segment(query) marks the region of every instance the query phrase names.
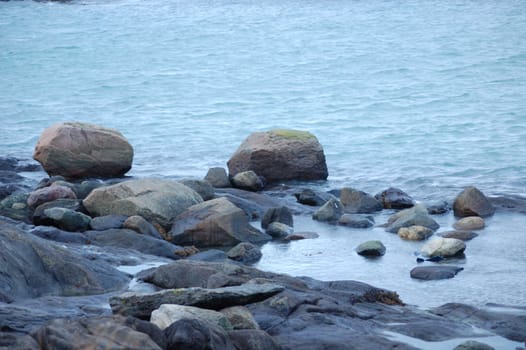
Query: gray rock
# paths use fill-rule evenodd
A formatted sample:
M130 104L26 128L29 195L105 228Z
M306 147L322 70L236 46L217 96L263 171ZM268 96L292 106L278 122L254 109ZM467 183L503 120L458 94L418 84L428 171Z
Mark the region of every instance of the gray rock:
M382 203L384 209L403 209L412 207L415 203L412 197L400 189L391 187L375 195L375 198Z
M75 185L75 193L77 194L77 198L82 200L86 198L94 189L104 186L104 185L103 181L91 179L93 180L85 180L80 183Z
M164 179L147 179L131 180L108 186L98 188L94 190L83 200L83 204L88 211L93 216L101 216L113 214L117 214L129 216L135 215L139 215L143 217L148 221L152 223L156 222L168 230L174 221L176 216L191 206L202 202L202 198L195 191L184 185L176 181Z
M199 252L188 257L187 260L191 260L207 262L222 262L227 260L228 259L227 254L223 250L215 249L210 249L208 250ZM244 243L239 243L242 244Z
M227 317L220 312L196 307L173 304L164 304L152 312L150 321L162 330L165 329L175 322L182 319L195 319L216 325L222 328L226 331L232 331L233 327Z
M261 330L245 329L243 330L238 330L232 331L228 333L233 343L237 349L264 350L281 350L282 348L268 333Z
M468 340L460 344L453 349L456 350L493 350L495 349L491 346L487 345L487 344L472 340Z
M252 264L260 260L262 256L261 250L253 244L246 242L242 242L237 245L228 251L227 255L230 259L241 262L245 264Z
M195 179L182 179L184 180L179 180L179 182L192 189L200 195L204 201L206 201L214 198L215 196L214 187L207 181Z
M296 232L292 234L283 238L283 240L287 241L291 241L307 239L314 239L319 237L319 235L317 233L313 232Z
M421 249L421 254L425 256L432 257L438 256L443 257L450 257L458 255L463 253L466 248L466 246L464 242L460 240L452 238L442 238L440 237L426 243Z
M275 198L263 193L250 192L234 188L228 188L216 189L216 197L223 197L227 199L246 213L248 217L255 220L262 218L267 210L272 208L281 207L282 203Z
M463 270L463 267L453 266L447 266L421 266L413 268L410 273L410 276L415 279L426 280L437 280L453 278L457 273Z
M98 231L102 231L112 229L118 229L122 228L124 223L129 217L125 215L120 215L112 214L110 215L106 215L93 218L90 223L90 227L94 230Z
M471 186L465 189L455 198L453 206L454 214L459 217L476 216L485 217L493 215L495 211L495 209L490 202L486 196L479 190L475 187Z
M466 231L477 230L483 229L485 226L485 222L483 218L476 216L468 216L470 217L465 217L461 219L454 223L453 227L458 230L462 230Z
M478 236L479 235L474 232L470 231L460 231L454 230L456 231L450 231L439 233L439 237L440 236L444 238L453 238L458 239L463 241L467 241L472 239Z
M293 228L285 224L278 222L272 222L268 227L265 232L269 235L274 238L282 238L286 237L290 235L294 232Z
M360 213L367 214L379 211L383 209L382 203L370 195L362 191L357 190L352 188L342 188L340 195L340 200L343 206L346 213Z
M43 349L104 349L127 350L161 350L162 348L151 339L149 335L136 330L125 324L124 318L116 317L99 317L95 318L84 318L76 320L64 319L57 319L52 321L38 330L31 334L37 341Z
M73 210L62 208L55 207L55 208L44 209L43 214L42 221L52 225L64 230L74 232L84 232L89 228L91 217Z
M526 214L526 198L521 196L515 195L505 195L501 196L488 198L491 204L500 211L506 211L510 212Z
M51 175L61 175L67 178L110 177L122 176L131 168L133 157L133 148L120 132L115 130L91 124L74 122L67 122L54 125L44 130L37 143L33 158L41 163L46 172Z
M225 308L220 311L229 321L232 326L234 330L249 329L259 329L259 326L253 316L249 309L244 306L234 306Z
M337 222L343 214L344 208L340 201L336 199L330 199L320 208L313 214L312 218L315 220L320 221L333 222Z
M209 323L194 319L183 319L174 323L165 330L165 336L167 340L167 349L202 350L236 350L236 347L234 346L225 330L219 327Z
M126 229L130 229L135 231L138 233L153 237L155 238L162 239L162 238L159 232L152 224L147 221L141 216L135 215L127 218L125 222L123 223L122 227Z
M300 191L302 192L293 193L299 203L312 206L321 206L331 199L335 197L331 194L325 192L315 191L311 189L304 189Z
M360 255L368 257L375 257L382 256L385 254L386 250L385 246L379 241L375 240L371 240L360 244L356 249L356 252Z
M249 170L250 171L246 171L238 173L232 177L231 181L234 187L245 190L250 191L258 191L262 190L265 186L265 181L253 171Z
M89 244L90 240L86 236L81 233L77 232L70 232L61 230L55 227L47 226L37 226L27 231L31 234L47 240L58 242L66 243Z
M28 223L31 223L30 216L30 209L27 204L27 200L29 195L28 193L12 193L1 201L0 202L0 215L2 215L10 218Z
M181 245L194 245L198 247L223 246L230 246L242 242L260 243L270 240L270 236L266 235L250 225L249 219L243 211L225 198L217 198L191 207L177 217L173 226L169 233L172 242Z
M340 218L338 222L339 225L348 226L348 227L357 228L368 228L373 226L375 221L373 217L368 215L352 214L343 214Z
M425 204L427 210L430 215L439 215L447 213L450 209L450 205L445 201L433 201L435 202L430 202Z
M33 338L29 335L12 332L0 332L0 350L40 350L39 346Z
M283 180L325 180L328 176L327 167L323 150L316 137L309 132L293 130L284 130L278 129L265 132L257 132L250 135L239 147L227 163L230 175L234 176L241 172L251 170L264 177L267 181L272 182Z
M204 179L210 183L213 187L218 188L226 188L231 187L230 179L229 178L225 169L221 167L215 167L209 169Z
M433 219L429 215L426 208L421 204L416 204L413 208L405 209L391 216L388 221L386 228L386 231L393 233L398 233L399 229L403 227L416 226L414 225L422 226L426 227L434 231L439 228L439 224Z
M153 311L158 308L163 304L175 304L189 306L194 306L207 309L218 310L231 306L240 305L244 305L257 302L268 298L284 290L282 286L270 283L263 284L247 283L239 286L225 287L212 289L208 289L196 287L165 290L158 292L143 294L128 292L121 295L110 298L110 305L114 313L144 319L148 319Z
M180 257L176 252L182 248L166 241L157 239L153 237L140 234L132 230L126 229L109 229L111 230L99 231L86 231L85 234L92 244L103 247L107 246L131 249L147 254L174 259L179 259Z
M272 222L277 222L293 227L293 217L291 211L286 207L282 206L282 207L273 208L269 208L265 213L263 217L261 223L261 227L266 230Z
M76 199L58 199L58 200L47 202L38 206L34 211L32 216L32 220L35 225L50 225L50 223L46 222L46 218L43 214L46 209L55 208L62 208L69 209L74 211L83 212L84 208L83 208L80 200Z
M2 246L2 255L0 255L0 292L17 298L29 298L44 295L71 295L104 293L122 288L129 280L125 274L106 264L94 261L90 261L57 244L26 233L10 223L0 220L0 246Z

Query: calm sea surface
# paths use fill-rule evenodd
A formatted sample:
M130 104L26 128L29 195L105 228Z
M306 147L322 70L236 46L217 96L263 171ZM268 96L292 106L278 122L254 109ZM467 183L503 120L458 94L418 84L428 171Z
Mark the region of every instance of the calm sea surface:
M488 194L504 193L526 195L526 3L522 1L446 1L240 0L236 1L202 0L115 0L90 0L65 3L41 3L30 1L0 2L0 154L29 158L42 129L54 123L67 120L87 121L119 129L136 149L132 176L204 176L210 166L222 166L249 133L278 127L308 130L316 135L324 147L330 174L326 188L350 186L374 193L391 186L400 187L419 200L453 198L465 185L474 184ZM304 269L286 271L309 275L309 268L296 256L268 245L267 257L283 255ZM524 258L518 262L521 272L505 266L526 285ZM525 223L499 219L507 232ZM524 295L518 292L509 301L519 305ZM526 247L510 242L509 249ZM262 267L273 267L271 262L263 260ZM484 269L470 275L490 273ZM321 278L317 269L310 273Z

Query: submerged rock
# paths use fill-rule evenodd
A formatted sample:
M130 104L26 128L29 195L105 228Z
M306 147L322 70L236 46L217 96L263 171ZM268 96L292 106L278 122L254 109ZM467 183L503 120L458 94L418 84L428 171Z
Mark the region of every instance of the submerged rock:
M495 349L491 346L487 345L487 344L472 340L468 340L457 346L452 350L493 350Z
M443 232L438 235L444 238L453 238L458 239L463 241L467 241L472 239L478 236L479 235L474 232L470 231L446 231L448 232Z
M228 162L229 173L232 177L241 172L251 170L260 175L270 182L282 180L325 180L328 175L324 152L316 137L310 133L304 131L275 129L267 132L257 132L249 135L232 156Z
M463 267L453 266L447 266L419 266L412 269L410 273L411 278L423 280L437 280L453 278L457 273L463 270Z
M384 209L403 209L412 207L415 203L412 197L411 197L406 193L400 189L391 187L375 195L375 198L382 203Z
M474 216L486 217L494 214L495 209L490 202L486 196L479 190L475 187L471 186L465 189L458 195L454 201L453 207L455 216L461 217Z
M368 228L373 226L375 221L373 217L368 215L352 214L343 214L338 221L338 224L341 225L350 227L355 228Z
M67 122L54 125L44 130L37 143L33 158L41 163L46 172L51 175L61 175L67 178L110 177L118 177L123 175L131 168L133 157L133 148L120 132L113 129L91 124L74 122Z

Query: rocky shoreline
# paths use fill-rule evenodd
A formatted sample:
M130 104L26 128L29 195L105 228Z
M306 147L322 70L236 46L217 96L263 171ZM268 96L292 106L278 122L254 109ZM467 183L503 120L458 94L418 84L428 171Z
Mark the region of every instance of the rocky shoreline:
M300 239L315 239L316 233L294 231L294 216L301 215L331 225L360 228L383 225L386 231L399 235L402 240L425 240L419 259L436 262L458 257L486 224L484 218L500 211L526 213L526 199L519 197L488 198L475 187L465 188L453 203L441 202L423 205L399 189L390 188L373 196L351 187L322 192L298 184L274 186L277 181L325 179L327 174L322 148L311 133L286 130L257 133L246 140L229 162L229 174L222 168L211 168L204 179L173 180L163 179L136 179L121 177L132 161L131 148L119 133L83 124L66 123L47 130L39 142L35 158L45 167L51 162L50 177L31 185L21 174L42 169L36 164L12 158L0 158L0 244L2 248L0 271L0 349L78 349L82 348L137 349L414 349L426 344L454 341L457 349L486 349L482 343L494 336L510 342L505 344L519 349L526 340L526 308L498 306L479 308L453 302L426 311L404 303L396 293L355 281L324 281L262 271L250 266L261 257L260 245L272 240L291 242ZM408 278L427 280L453 278L463 267L443 263L416 267L408 273ZM453 232L440 232L441 237L434 237L439 225L432 217L452 212L458 219ZM388 253L381 242L369 241L356 248L367 260ZM48 147L56 130L65 130L70 141ZM386 223L375 223L375 214L387 209L396 211ZM56 152L73 148L66 156L74 158L63 162ZM144 266L141 272L126 273L126 266ZM80 134L85 142L81 145L75 143ZM82 156L104 153L102 158Z

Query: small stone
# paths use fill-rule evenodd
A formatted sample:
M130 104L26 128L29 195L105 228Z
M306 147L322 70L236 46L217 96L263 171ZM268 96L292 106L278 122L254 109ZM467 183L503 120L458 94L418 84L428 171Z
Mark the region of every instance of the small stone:
M231 187L231 183L228 177L227 173L225 169L221 167L214 167L209 169L204 179L210 183L213 187L218 188L226 188Z
M289 241L318 238L319 236L317 233L313 232L297 232L285 237L284 240Z
M360 255L368 257L376 257L385 255L386 249L382 242L375 240L371 240L373 241L368 241L361 244L356 248L356 252Z
M453 238L458 239L463 241L467 241L472 239L478 236L478 234L474 232L470 231L446 231L448 232L443 232L438 235L445 238Z
M292 234L294 232L293 228L285 224L278 222L272 222L268 227L266 231L266 233L274 238L282 238Z
M339 220L339 219L343 214L343 206L339 200L335 199L330 199L320 208L313 214L313 219L319 221L335 222Z
M466 217L457 221L453 226L455 229L459 230L463 230L467 231L472 230L479 230L484 228L485 226L485 221L481 217L475 216L469 216L471 217Z
M357 190L352 188L342 188L340 195L340 200L343 206L346 213L361 213L366 214L381 211L383 207L382 203L370 195L362 191Z
M465 243L460 240L452 238L437 238L429 242L424 245L421 250L422 255L430 257L440 256L443 257L451 257L463 253L466 247Z
M232 306L219 311L224 315L225 315L232 325L234 329L260 329L259 325L252 314L249 309L244 306Z
M111 214L113 215L108 215L96 217L92 219L90 223L90 227L94 230L98 231L102 231L110 229L117 229L122 228L124 223L129 216L123 215L117 215Z
M214 187L208 182L203 180L193 179L182 179L184 180L179 180L179 182L192 189L200 195L204 201L208 200L213 199L215 195L214 191Z
M494 215L495 209L490 202L486 196L479 190L475 187L471 186L463 190L456 198L453 205L454 212L455 216L462 217L473 216L477 216L484 217Z
M280 207L278 208L269 208L265 213L263 217L261 223L261 227L266 230L270 224L274 222L277 222L285 224L293 228L293 217L291 211L286 207Z
M209 310L197 307L172 304L162 304L160 307L152 312L150 322L158 326L162 330L168 327L175 322L182 319L195 319L206 322L209 322L222 328L227 331L233 330L233 327L227 317L223 314L217 311Z
M402 238L408 240L424 240L431 236L433 234L433 230L430 229L426 227L417 225L412 226L399 228L398 235Z
M444 201L436 201L434 202L426 203L428 214L433 215L438 215L447 213L450 209L448 202Z
M326 203L330 199L335 197L333 195L325 192L318 192L311 189L303 189L302 191L294 194L298 202L305 205L314 206L321 206Z
M157 238L161 239L162 238L160 234L154 226L141 216L137 215L134 215L127 218L123 224L123 228L134 230L136 232Z
M249 191L254 191L254 192L262 190L264 188L265 184L261 177L259 177L254 171L250 170L246 171L236 174L232 179L232 184L237 188Z
M457 273L463 270L463 268L455 266L420 266L412 269L410 273L411 278L423 280L437 280L453 278Z
M228 258L247 264L251 264L256 262L260 260L262 256L261 250L255 245L248 242L242 242L237 245L228 251L227 254Z
M400 189L396 188L389 188L375 195L375 198L380 201L385 209L403 209L412 207L415 203L412 197Z

